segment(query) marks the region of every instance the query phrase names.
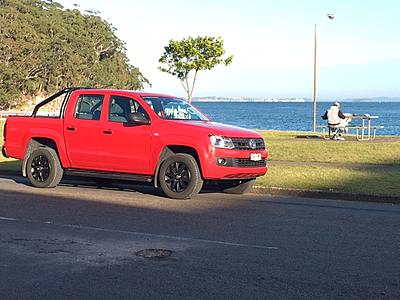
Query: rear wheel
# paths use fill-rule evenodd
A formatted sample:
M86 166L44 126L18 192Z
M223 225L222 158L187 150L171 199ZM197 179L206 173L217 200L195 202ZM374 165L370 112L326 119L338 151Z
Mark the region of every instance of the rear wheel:
M249 179L245 180L239 180L225 181L227 182L222 181L218 184L222 187L224 193L233 194L243 194L249 192L253 186L256 180L257 179Z
M168 197L176 199L188 199L197 194L201 190L203 183L198 165L195 159L190 154L176 154L166 159L162 164L159 173L159 183L163 191Z
M55 150L51 148L45 147L34 150L30 155L27 161L26 169L26 173L28 178L33 186L43 188L52 188L58 185L62 178L63 174L63 170L60 163L58 156Z

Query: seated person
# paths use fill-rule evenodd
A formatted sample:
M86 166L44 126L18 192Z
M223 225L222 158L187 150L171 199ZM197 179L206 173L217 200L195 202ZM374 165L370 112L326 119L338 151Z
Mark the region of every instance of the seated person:
M332 139L343 140L344 140L341 136L340 138L339 130L340 130L344 132L347 130L343 127L349 126L348 125L351 120L352 115L350 114L343 114L340 109L340 104L339 102L335 102L325 113L322 117L322 119L327 120L329 128L336 129L332 138Z

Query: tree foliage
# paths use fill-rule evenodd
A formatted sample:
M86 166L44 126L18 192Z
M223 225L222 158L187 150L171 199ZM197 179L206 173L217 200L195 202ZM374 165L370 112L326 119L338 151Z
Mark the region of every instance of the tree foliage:
M59 4L50 0L0 0L0 109L16 107L23 104L20 99L34 98L39 95L48 95L68 86L82 86L133 89L142 89L144 84L148 82L137 68L129 63L123 41L116 36L114 27L99 17L96 12L90 11L83 13L76 9L65 9Z
M198 72L204 70L209 70L220 64L228 66L232 62L233 56L222 58L225 53L222 37L206 37L188 37L187 39L177 40L170 40L168 45L164 48L164 52L159 61L162 65L159 69L163 72L165 72L177 77L181 82L187 94L188 102L191 102L194 88L197 78Z

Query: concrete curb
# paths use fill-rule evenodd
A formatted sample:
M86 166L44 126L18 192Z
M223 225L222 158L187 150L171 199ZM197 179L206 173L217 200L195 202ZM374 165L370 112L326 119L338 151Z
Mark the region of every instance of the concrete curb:
M318 190L289 189L285 188L269 187L265 187L255 186L251 191L252 193L279 196L290 196L306 198L314 198L325 199L340 200L355 201L368 202L387 203L400 204L400 196L395 196L375 195L356 193L337 192L333 192Z

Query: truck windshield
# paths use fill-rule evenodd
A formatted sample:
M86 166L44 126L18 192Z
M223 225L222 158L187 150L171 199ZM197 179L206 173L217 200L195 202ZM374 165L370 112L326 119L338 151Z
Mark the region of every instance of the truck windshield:
M186 101L182 99L165 97L142 97L147 104L157 113L157 115L164 119L173 120L189 120L208 121L208 118L201 113L201 112L191 105Z

